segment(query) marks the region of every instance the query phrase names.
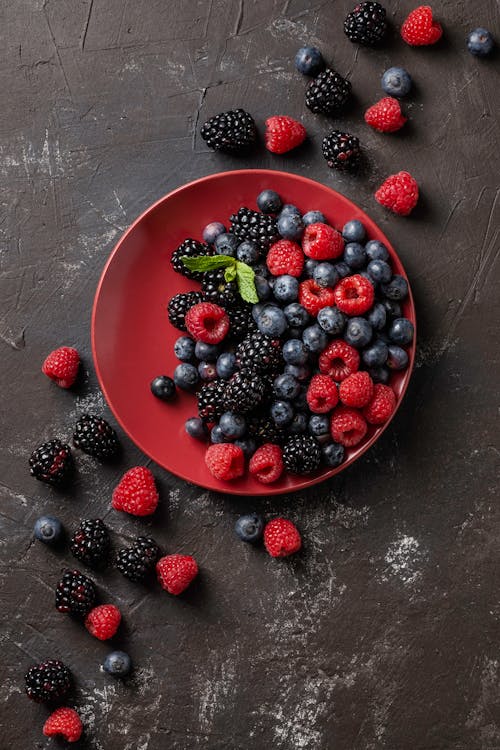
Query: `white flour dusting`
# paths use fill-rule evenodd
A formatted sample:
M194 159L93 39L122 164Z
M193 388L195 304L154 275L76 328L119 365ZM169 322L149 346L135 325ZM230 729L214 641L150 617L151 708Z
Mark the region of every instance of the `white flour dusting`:
M425 562L427 555L421 548L418 540L411 536L400 534L396 540L390 545L384 559L387 566L384 571L381 577L384 581L388 580L388 576L393 576L398 578L406 585L410 585L416 582L422 575L421 565Z

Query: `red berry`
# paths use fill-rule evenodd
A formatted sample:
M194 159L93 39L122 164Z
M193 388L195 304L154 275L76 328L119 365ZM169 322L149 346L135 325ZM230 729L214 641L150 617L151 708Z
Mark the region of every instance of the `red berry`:
M419 193L417 181L407 171L402 171L394 175L389 176L378 189L375 194L375 199L382 205L397 214L404 216L409 215L418 202Z
M113 637L117 631L121 621L121 615L120 611L116 606L109 604L104 604L96 607L91 610L85 620L85 626L90 634L101 640L107 640Z
M191 583L198 573L198 567L196 562L193 557L185 555L176 554L172 554L163 557L157 562L156 567L157 574L160 585L169 593L175 595L181 594Z
M269 554L273 557L286 557L300 550L302 545L300 533L292 522L283 518L275 518L268 522L264 530L264 544Z
M328 375L319 374L312 377L310 381L306 396L307 402L311 412L318 414L327 413L337 405L338 401L338 393L337 386Z
M364 118L366 123L377 131L388 133L398 131L408 119L402 115L400 103L396 98L390 97L385 97L369 108L365 113Z
M313 280L305 280L299 286L299 302L311 315L316 316L322 308L334 305L334 290L328 287L322 287Z
M80 363L80 358L77 350L70 347L63 346L51 352L45 360L42 366L42 372L52 380L60 387L66 389L71 387L74 383L77 377Z
M360 356L357 350L346 342L339 340L333 340L319 356L319 368L321 373L328 375L335 381L340 382L359 369L360 361Z
M151 515L155 511L158 504L158 494L155 483L154 477L150 470L145 467L134 467L126 472L113 492L112 501L112 507L117 510L123 511L133 515L140 516Z
M76 742L80 739L83 729L82 723L78 714L74 709L66 707L62 707L56 709L47 719L43 727L43 734L48 737L52 737L58 735L62 735L70 743Z
M336 258L343 254L344 246L344 240L341 234L332 227L324 223L318 222L307 226L304 232L302 243L302 247L306 256L318 260L324 260Z
M335 303L339 310L351 316L361 315L366 312L372 307L374 300L374 288L370 281L359 274L355 274L344 278L335 286L334 295Z
M368 428L364 417L357 411L349 407L341 406L336 409L331 418L330 427L332 439L336 442L346 447L351 447L358 444L365 436Z
M279 479L283 471L282 451L279 445L267 443L258 448L250 459L249 466L249 473L253 475L259 481L265 484L269 484Z
M206 302L201 302L191 307L185 315L185 323L188 331L195 339L205 343L216 344L221 342L228 333L230 325L228 316L224 309L214 303Z
M339 390L339 395L340 399L344 405L356 408L361 408L367 405L372 397L373 393L373 383L372 379L368 373L364 371L359 371L349 376L340 383Z
M304 262L304 255L300 246L296 243L290 240L283 239L274 243L269 250L266 259L267 266L272 275L277 276L287 274L299 278L302 273Z
M420 6L410 13L404 22L401 28L401 35L404 41L413 46L421 46L434 44L441 38L443 31L441 25L437 22L433 20L432 10L430 6Z
M364 416L368 423L376 425L385 423L394 412L396 405L396 397L394 392L390 386L383 384L374 384L372 397L369 403L363 411Z
M266 126L265 139L266 148L271 152L277 154L283 154L297 147L305 140L307 133L303 125L289 116L284 116L276 115L267 119L265 123Z
M245 468L244 455L240 447L230 443L222 443L209 446L205 455L205 462L209 471L216 479L228 481L241 477L244 473Z

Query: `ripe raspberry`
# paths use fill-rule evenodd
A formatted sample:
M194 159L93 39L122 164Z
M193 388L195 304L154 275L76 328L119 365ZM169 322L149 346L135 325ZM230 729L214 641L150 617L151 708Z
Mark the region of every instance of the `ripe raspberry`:
M337 405L339 396L336 384L333 381L328 375L319 374L312 377L307 391L306 398L311 412L318 414L327 413Z
M277 154L283 154L297 147L305 140L307 133L303 125L299 122L288 116L280 116L276 115L267 119L265 123L266 126L265 139L266 148L271 152Z
M185 321L188 332L196 339L205 343L216 344L221 342L228 333L230 325L228 316L224 309L217 305L209 302L201 302L190 308L186 314Z
M121 615L120 611L116 606L109 604L104 604L96 607L90 611L85 620L85 626L89 633L100 640L107 640L113 637L117 631L121 621Z
M240 447L230 443L210 445L205 454L205 462L210 472L216 479L228 481L241 477L244 473L245 467L243 450Z
M43 727L43 734L48 737L61 735L70 743L76 742L80 739L83 729L82 723L78 714L74 709L66 707L62 707L55 710L47 719Z
M441 38L443 31L441 25L437 22L433 20L432 10L430 6L420 6L415 9L408 15L401 28L401 35L404 41L413 46L420 46L431 45L435 43Z
M77 377L80 363L80 359L78 351L74 348L63 346L51 352L45 360L42 366L42 372L52 380L60 387L66 389L70 388L74 383Z
M339 397L343 404L350 407L361 408L367 405L372 397L373 393L373 383L372 379L368 373L364 371L359 371L349 376L340 383L339 390Z
M351 447L358 444L364 437L367 431L367 424L363 416L358 411L341 405L331 416L330 427L332 439L336 442L346 447Z
M400 129L408 119L401 114L401 107L399 102L396 98L390 97L384 97L365 112L364 118L366 123L377 131L388 133L394 132Z
M178 595L184 591L198 574L198 567L196 562L193 557L179 554L171 554L161 558L156 565L156 569L159 582L162 587L171 594Z
M113 492L112 501L112 508L119 510L138 516L142 516L151 515L156 509L159 498L155 483L154 477L150 470L145 467L134 467L125 473Z
M375 194L375 199L382 205L399 215L404 216L409 215L418 202L419 193L417 181L407 171L403 171L390 176L384 181Z
M343 380L353 373L358 371L360 362L360 356L357 350L345 342L340 340L335 340L329 344L319 357L319 368L321 373L328 375L335 381L339 382Z
M299 286L299 302L311 315L316 316L321 309L325 307L333 306L335 302L334 294L334 290L328 287L322 287L313 280L305 280Z
M296 243L290 240L282 239L272 245L269 250L266 259L267 266L271 274L275 276L286 274L299 278L302 273L304 262L304 255L300 246Z
M307 226L303 235L302 246L304 254L309 257L318 260L325 260L339 257L343 253L344 247L344 240L341 234L332 227L324 223L318 222Z
M394 412L396 405L396 397L394 392L390 386L383 384L374 384L373 393L371 400L363 411L364 416L368 423L376 425L385 423Z
M265 484L269 484L280 478L284 468L282 458L282 451L280 446L269 443L266 443L258 448L251 458L249 464L249 472L259 481Z
M286 557L299 551L302 545L300 533L294 524L289 520L282 518L275 518L267 523L264 530L264 544L268 553L273 557Z
M356 316L361 315L366 312L372 307L374 300L374 288L369 280L359 274L356 274L343 279L335 286L334 293L334 298L336 306L340 311L352 316Z

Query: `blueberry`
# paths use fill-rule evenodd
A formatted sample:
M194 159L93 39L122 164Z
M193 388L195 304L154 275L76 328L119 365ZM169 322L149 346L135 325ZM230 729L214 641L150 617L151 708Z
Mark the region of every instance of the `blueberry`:
M345 341L356 348L363 348L370 342L372 335L372 327L366 319L359 317L354 317L349 319L345 330L344 337Z
M341 261L335 264L335 268L339 277L340 278L344 278L350 275L351 273L351 269L347 263L343 261Z
M265 263L259 263L254 265L253 266L254 273L257 277L258 276L262 277L267 280L271 275Z
M254 282L257 295L260 301L264 301L268 300L272 293L271 288L266 278L256 275L254 278Z
M294 214L300 216L301 216L301 213L297 206L296 206L292 204L284 204L279 215L281 217L285 215L290 215Z
M186 336L180 336L176 341L174 345L174 353L177 358L181 361L186 362L190 362L194 359L195 355L195 343L190 337Z
M223 443L230 442L228 438L226 438L219 425L214 425L210 432L210 440L212 444L219 444Z
M287 327L287 321L284 313L280 308L275 305L270 304L266 304L263 309L257 317L256 323L259 330L262 334L272 337L280 337L285 331Z
M252 317L256 323L260 315L264 310L266 306L265 304L261 303L257 303L252 306Z
M302 340L307 351L313 353L320 353L325 349L328 343L328 337L324 330L317 324L308 327L303 331Z
M474 55L474 56L483 57L490 55L494 48L495 44L492 34L487 30L483 28L476 28L467 36L467 47L470 53Z
M319 49L311 46L306 46L300 48L296 54L295 59L295 66L299 72L305 75L313 77L317 76L325 67L325 62Z
M378 367L384 365L387 360L388 354L388 348L385 342L379 339L378 339L370 345L370 346L363 350L362 355L362 360L365 365L370 368L373 367Z
M302 385L298 396L294 399L293 404L294 408L298 411L308 411L307 394L307 385Z
M328 468L335 468L343 462L345 451L344 446L334 442L330 442L322 446L322 453L323 461Z
M237 246L236 256L239 261L247 264L251 264L255 263L258 259L260 254L259 249L257 245L254 241L250 240L245 240Z
M407 318L395 318L392 323L388 333L390 340L396 344L404 346L409 344L413 340L414 330L413 324Z
M395 318L402 317L402 309L400 304L396 301L388 299L384 299L381 304L382 304L386 312L386 316L391 320Z
M369 261L367 268L367 271L370 279L377 283L386 283L392 278L392 271L390 265L385 261L378 259Z
M283 309L289 326L294 327L301 328L305 327L310 320L310 316L306 309L300 304L295 302L288 305Z
M374 305L366 316L368 321L375 330L381 330L385 327L387 318L387 313L385 305L381 303L375 303Z
M216 367L217 373L221 378L225 379L229 379L236 370L235 355L230 352L223 352L218 358L216 363Z
M273 420L277 427L285 427L292 421L294 414L293 408L289 402L284 400L279 400L272 403L270 411Z
M225 226L220 222L214 221L207 224L203 230L202 234L204 242L210 245L214 243L218 236L226 232Z
M206 382L216 379L217 375L217 371L215 363L211 362L200 362L198 365L198 372L201 379Z
M313 414L309 419L308 425L308 429L311 435L315 437L320 437L326 435L330 435L330 417L325 414Z
M303 412L296 412L292 420L287 429L289 433L294 434L301 434L305 432L307 428L307 415Z
M46 544L55 544L61 540L63 533L63 527L60 520L51 516L41 516L36 521L34 527L34 535L36 539Z
M402 300L406 298L408 294L408 285L406 279L399 275L394 275L390 281L381 287L384 294L388 299L396 301Z
M286 332L286 338L289 339L301 339L302 337L303 329L296 327L289 327Z
M297 278L286 274L276 278L273 290L273 294L276 300L285 303L289 303L297 299L299 291L299 282Z
M315 270L319 264L319 261L314 259L308 258L305 262L304 267L305 275L309 278L313 278Z
M293 375L299 382L303 382L309 379L311 372L310 368L307 364L299 365L295 365L287 363L284 369L285 373Z
M214 362L217 360L220 350L218 346L213 344L206 343L201 341L196 341L194 352L197 359L207 362Z
M371 367L368 371L374 383L378 383L387 384L390 378L390 372L387 367L383 366L372 368Z
M283 358L287 364L296 365L302 365L306 363L308 359L308 351L303 342L298 339L288 339L283 346L282 352Z
M316 223L322 223L329 224L326 218L322 212L318 210L312 210L304 214L302 218L303 222L305 226Z
M365 251L367 256L369 260L382 260L387 261L389 257L389 253L385 245L381 242L377 240L371 240L366 243L365 247Z
M339 336L344 329L346 321L346 317L337 307L325 307L320 310L317 317L318 324L326 333L332 336Z
M180 368L187 367L192 368L196 374L196 383L197 381L197 373L196 368L188 364L180 364L174 372L174 380L168 376L162 375L155 378L151 381L150 388L153 395L159 399L164 400L169 400L175 395L175 385L182 387L179 382L175 379L175 373Z
M290 213L283 214L283 211L278 219L277 226L279 234L284 238L296 241L301 239L304 229L304 225L300 214Z
M205 424L203 422L199 417L191 417L186 420L185 425L185 430L188 435L193 438L200 440L205 440L208 435L208 431Z
M230 233L221 233L216 239L214 243L215 250L216 254L229 256L234 257L236 253L238 246L240 243L239 239L234 235Z
M241 448L246 458L249 459L255 452L257 448L256 441L249 437L233 441L235 445Z
M235 414L231 412L224 412L219 419L219 426L221 431L225 437L231 440L242 438L246 431L246 423L244 417L238 414Z
M397 98L406 96L410 91L412 84L412 80L408 72L404 68L398 67L391 67L384 72L381 81L381 86L384 92L390 96L397 97Z
M300 391L300 383L290 374L284 373L279 375L278 375L274 381L273 390L278 399L291 400L295 399L298 395Z
M257 197L256 202L259 210L266 214L277 214L281 210L282 202L278 193L270 189L264 189Z
M235 534L243 541L249 543L254 543L260 540L263 533L264 523L262 517L256 513L244 515L238 518L235 524Z
M392 370L402 370L407 368L408 362L408 356L405 350L399 346L392 344L388 345L388 353L387 366Z
M115 677L124 678L130 673L132 666L131 660L128 654L122 651L118 650L109 653L106 657L103 663L103 669L109 674Z
M190 391L195 388L199 381L199 374L197 368L191 364L187 363L181 363L174 369L174 383L181 389Z
M345 241L349 243L352 242L358 243L362 243L365 238L365 229L361 221L357 220L349 220L344 226L342 231L342 235Z
M339 276L335 267L335 266L327 262L321 262L315 267L313 274L314 281L321 287L333 287L339 279Z
M357 270L362 268L366 265L367 257L364 247L359 243L353 242L345 245L343 257L344 262L353 270Z

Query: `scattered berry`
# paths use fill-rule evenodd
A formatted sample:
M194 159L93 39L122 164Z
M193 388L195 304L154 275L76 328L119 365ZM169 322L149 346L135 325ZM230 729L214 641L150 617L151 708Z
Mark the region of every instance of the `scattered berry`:
M363 411L363 414L367 422L374 425L382 424L386 422L394 412L396 405L396 398L394 392L390 386L380 383L374 385L372 398L369 403Z
M309 85L306 91L305 98L306 106L314 113L321 113L325 115L331 115L339 113L344 110L351 95L351 85L349 81L345 79L337 72L327 68L318 75Z
M378 189L375 194L375 199L383 206L389 209L398 215L405 216L409 215L417 204L419 195L418 185L415 179L407 172L401 171L399 173L389 176Z
M255 513L243 515L238 518L235 524L235 534L243 541L249 543L254 543L260 540L262 537L264 525L262 517Z
M274 276L279 276L283 274L287 274L296 277L300 277L303 271L304 259L304 255L300 246L295 242L286 239L282 239L272 245L269 250L266 259L266 265L270 272Z
M121 614L118 608L111 604L104 604L96 607L89 612L85 620L85 626L89 633L100 640L107 640L113 637L117 631L121 621Z
M63 346L51 352L47 357L42 366L42 372L60 387L66 389L70 388L75 382L77 377L80 363L80 359L78 351L74 348Z
M343 253L344 247L344 240L339 232L329 225L321 223L307 225L303 238L302 247L304 254L308 257L317 260L325 260L339 257Z
M80 524L73 534L71 539L70 548L71 553L79 560L89 567L98 567L103 565L108 559L110 548L110 537L107 527L101 519L84 519Z
M136 516L142 516L151 515L156 510L159 498L152 472L147 467L135 467L128 470L123 476L118 485L114 488L112 499L112 507L117 510L123 511Z
M355 6L352 12L348 14L344 22L344 31L348 38L353 42L368 46L375 46L382 40L385 35L387 26L386 19L386 10L377 2L361 2Z
M54 439L38 447L31 455L29 460L30 472L31 476L45 483L55 486L62 486L66 484L73 470L73 461L71 451L69 446L63 443L58 439Z
M259 447L251 458L249 464L249 473L255 477L259 481L265 484L273 483L279 479L283 472L284 468L282 458L282 449L277 445L268 443Z
M353 373L358 371L360 363L360 356L356 349L345 342L340 340L335 340L329 344L319 357L319 368L321 373L328 375L336 382L340 382Z
M334 302L340 311L349 315L360 315L366 312L372 307L374 300L374 289L372 284L365 278L357 274L342 279L334 289Z
M83 730L82 722L78 714L74 709L66 707L62 707L55 710L47 719L43 727L43 734L48 737L61 735L65 738L67 742L72 743L77 742L81 737Z
M441 25L433 19L432 10L430 6L424 5L416 8L408 15L401 28L401 35L404 41L412 46L418 46L431 45L435 43L441 38L443 31Z
M131 547L119 549L116 558L116 567L127 579L133 582L142 581L154 568L156 562L160 555L160 550L153 538L140 536L135 541Z
M486 57L491 54L495 46L495 42L491 32L483 28L477 28L470 33L467 38L467 47L470 53L479 57Z
M400 130L407 120L407 118L401 114L401 106L397 99L392 97L386 97L370 107L365 113L364 118L366 123L374 129L380 132L390 133Z
M322 145L322 153L329 167L344 171L355 171L359 165L361 156L361 151L358 137L335 129L323 138Z
M277 154L283 154L299 146L305 139L307 134L306 130L302 124L290 117L281 115L276 115L266 119L265 126L266 124L265 140L266 148L271 152Z
M267 551L271 556L277 558L286 557L295 553L301 549L302 543L300 533L294 524L289 520L282 518L275 518L267 523L264 530L264 544Z
M92 580L77 570L65 572L56 587L55 602L56 609L62 613L67 613L79 617L85 617L88 612L93 608L96 597L96 590Z
M212 344L220 343L225 337L229 330L229 318L224 309L217 305L209 302L201 302L190 308L186 314L185 318L187 330L197 340Z
M339 390L339 398L345 406L357 408L361 408L367 405L372 398L374 385L370 376L366 371L359 371L349 376L340 383Z
M390 96L399 98L407 95L411 89L412 85L412 80L408 72L404 69L400 67L391 67L384 72L381 81L381 85L384 92Z
M117 435L115 431L107 421L100 417L88 414L84 414L78 420L74 429L73 440L75 446L86 453L102 461L106 461L115 457L119 450L119 443Z
M153 395L160 400L167 401L171 400L175 393L175 384L173 379L165 375L156 376L151 382L150 389Z
M303 74L308 76L315 77L324 69L325 65L322 55L319 49L315 47L306 46L299 49L295 57L295 65L298 71Z
M302 281L299 287L299 302L307 311L311 316L317 316L319 312L322 308L332 306L335 302L334 290L327 287L321 287L313 280Z
M312 377L307 392L307 401L310 411L316 414L322 414L331 411L338 403L339 394L336 385L328 375L319 374Z
M289 472L301 475L310 474L319 467L321 459L321 453L319 445L312 436L299 434L290 437L283 446L283 462L286 468Z
M341 406L336 409L332 415L330 424L332 440L346 447L351 447L357 445L365 436L368 428L364 417L357 411L351 408Z
M103 663L103 670L112 676L120 678L126 677L130 673L132 666L131 660L128 654L122 651L113 651L107 655Z
M60 520L51 516L41 516L36 521L34 527L34 535L37 540L50 545L57 544L62 538L64 532L62 524Z
M210 148L234 154L240 154L248 151L256 143L256 128L255 123L251 115L242 109L236 109L217 114L204 123L200 131L200 135Z
M25 687L26 693L30 699L36 702L52 702L64 699L73 686L73 680L71 672L67 666L62 662L58 660L48 660L37 665L31 666L25 675Z
M205 462L209 471L216 479L228 481L241 477L243 475L245 467L244 455L242 449L230 443L218 444L209 446L205 455Z
M156 567L157 575L161 586L169 593L175 595L181 594L191 583L198 574L198 567L193 557L185 555L176 554L172 554L163 557L157 562Z

